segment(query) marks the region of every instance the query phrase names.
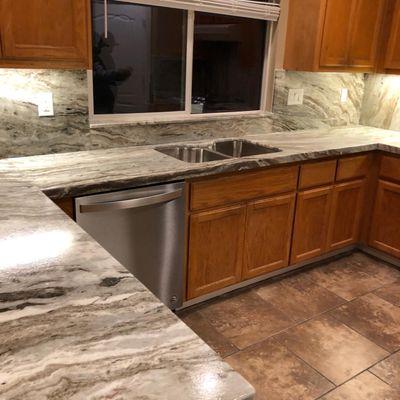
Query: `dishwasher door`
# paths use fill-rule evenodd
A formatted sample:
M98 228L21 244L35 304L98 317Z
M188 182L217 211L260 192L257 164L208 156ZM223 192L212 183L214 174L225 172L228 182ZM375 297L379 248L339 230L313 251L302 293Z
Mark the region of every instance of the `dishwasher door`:
M135 189L76 198L75 202L77 223L108 251L115 258L123 265L165 304L172 309L179 308L183 304L184 278L184 183L181 182Z

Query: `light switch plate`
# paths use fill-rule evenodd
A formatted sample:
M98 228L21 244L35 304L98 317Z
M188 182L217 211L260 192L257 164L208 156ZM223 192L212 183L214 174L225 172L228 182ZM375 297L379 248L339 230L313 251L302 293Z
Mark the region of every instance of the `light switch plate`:
M289 89L288 96L287 105L299 105L303 104L304 94L304 89Z
M37 99L38 113L39 117L52 116L54 116L53 97L52 93L50 92L42 92L37 94Z
M340 91L340 100L342 103L346 103L348 100L348 89L346 88L342 88Z

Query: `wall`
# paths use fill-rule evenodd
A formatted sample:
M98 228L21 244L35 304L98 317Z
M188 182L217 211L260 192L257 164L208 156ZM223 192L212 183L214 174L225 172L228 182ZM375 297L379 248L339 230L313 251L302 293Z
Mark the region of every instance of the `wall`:
M396 130L400 131L400 76L394 75L368 75L365 80L365 91L364 100L362 105L361 116L360 120L362 124L382 128Z
M266 117L231 119L203 122L148 125L136 125L89 129L87 105L86 71L28 70L0 69L0 158L18 156L148 144L158 144L184 140L220 137L238 136L284 130L289 130L358 124L364 89L364 76L360 74L307 73L277 71L275 80L274 113ZM51 91L54 97L55 116L43 118L37 117L36 93ZM300 106L286 106L288 89L302 86L305 90L304 104ZM339 90L342 86L349 88L349 100L345 105L339 102Z

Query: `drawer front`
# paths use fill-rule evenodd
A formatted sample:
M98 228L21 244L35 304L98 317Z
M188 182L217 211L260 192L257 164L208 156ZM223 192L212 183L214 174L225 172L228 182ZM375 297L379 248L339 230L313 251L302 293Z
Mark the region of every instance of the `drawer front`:
M381 162L380 172L380 176L386 178L390 180L400 181L400 158L393 157L389 156L383 156Z
M359 156L352 157L339 159L338 164L336 179L337 181L341 181L359 178L365 177L368 173L370 165L370 157L367 155L363 155Z
M197 210L241 202L276 194L284 193L296 190L298 175L298 166L285 166L266 170L243 173L195 182L191 183L191 198L190 203L191 210Z
M305 164L301 166L300 172L299 183L299 189L305 189L324 185L328 185L334 182L336 172L337 160L328 160L330 161L325 161Z

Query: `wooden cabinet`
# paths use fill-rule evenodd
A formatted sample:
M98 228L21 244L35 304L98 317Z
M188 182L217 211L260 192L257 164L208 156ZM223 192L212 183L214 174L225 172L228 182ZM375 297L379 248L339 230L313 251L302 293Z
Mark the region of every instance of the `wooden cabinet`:
M90 38L89 29L90 2L86 0L59 0L55 1L41 0L1 0L0 5L0 18L1 52L0 66L17 67L62 68L85 68L89 67Z
M387 43L386 52L384 55L384 62L383 68L389 72L398 72L400 69L400 0L393 0L389 6L390 8L386 22L388 26L387 35Z
M266 199L253 202L248 205L247 211L245 241L245 257L242 277L246 279L265 274L272 271L288 266L295 204L295 193Z
M373 217L370 239L370 245L375 248L396 257L400 258L400 185L394 183L383 181L379 181Z
M327 250L332 251L358 242L360 230L360 221L363 208L364 180L358 180L335 185L333 189L332 198L332 203L330 215Z
M192 214L190 217L188 279L188 285L187 298L191 299L214 291L241 281L245 225L245 216L246 206L239 205L220 209Z
M284 68L290 70L319 71L374 71L378 63L378 54L385 12L386 0L288 0L289 7Z
M298 263L323 254L326 250L328 227L330 214L332 194L332 186L303 191L298 193L292 246L291 261L292 264Z

